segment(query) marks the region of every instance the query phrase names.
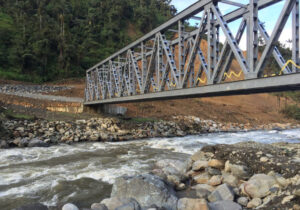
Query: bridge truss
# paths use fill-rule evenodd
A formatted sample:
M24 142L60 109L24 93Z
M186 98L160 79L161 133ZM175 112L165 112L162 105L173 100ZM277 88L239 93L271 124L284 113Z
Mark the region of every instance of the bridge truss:
M247 5L228 0L201 0L191 6L168 21L139 39L88 70L86 76L85 104L117 103L119 102L138 101L167 98L178 98L186 96L209 95L228 91L245 93L249 90L263 89L268 90L276 90L276 87L286 87L290 85L299 90L300 79L299 74L300 59L299 54L299 0L247 0ZM292 16L292 65L288 65L276 45L281 34L291 14ZM272 33L268 34L258 15L259 11L281 2L283 6ZM265 74L266 61L273 56L281 70L276 76ZM229 23L240 20L240 24L235 35ZM243 36L247 39L247 48L244 53L240 48L240 43ZM220 9L221 5L231 6L233 11L223 14ZM192 19L198 22L197 27L190 27L185 23ZM264 45L263 49L259 54L259 38L263 39ZM239 69L234 71L230 68L233 62L238 63ZM226 38L224 42L220 42L220 35ZM233 77L240 82L232 82Z

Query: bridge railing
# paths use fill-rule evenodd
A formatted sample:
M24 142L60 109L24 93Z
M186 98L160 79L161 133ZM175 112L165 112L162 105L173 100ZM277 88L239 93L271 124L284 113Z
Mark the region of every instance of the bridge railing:
M85 101L89 102L156 92L179 89L196 87L223 83L234 78L240 80L249 79L295 73L300 64L299 53L299 0L249 0L248 4L237 3L229 0L201 0L191 6L168 21L131 44L86 71L86 80ZM283 29L287 23L290 14L292 14L292 59L287 63L276 46ZM258 11L270 6L283 1L283 6L272 33L268 34L258 15ZM264 73L265 67L270 56L275 58L280 70L277 74L269 75ZM240 20L240 24L236 34L233 33L229 23ZM231 6L234 10L225 14L218 8L225 4ZM245 33L247 40L246 52L241 50L240 42ZM194 27L186 27L186 21L191 19L198 21L198 25ZM259 53L259 40L260 36L265 44L263 51ZM237 63L239 70L230 70L233 62ZM225 36L225 42L220 42L220 35Z

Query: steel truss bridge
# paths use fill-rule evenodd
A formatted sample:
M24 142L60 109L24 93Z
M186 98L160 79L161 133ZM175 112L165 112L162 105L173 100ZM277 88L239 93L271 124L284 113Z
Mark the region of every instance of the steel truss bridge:
M215 96L235 94L242 94L277 91L296 90L300 89L299 26L299 0L245 0L246 4L228 0L200 0L157 28L88 70L86 76L85 105L109 104L127 102L206 96ZM281 33L286 25L291 14L292 18L292 57L290 61L285 60L276 46ZM260 21L258 12L279 2L283 4L282 10L276 22L272 33L268 34L264 24ZM265 69L268 59L273 56L281 71L276 74L266 74ZM240 24L236 34L232 33L229 23L240 20ZM247 38L247 48L244 53L239 46L243 35ZM232 7L232 12L224 14L218 9L225 5ZM192 19L198 22L198 26L192 27L185 24ZM263 39L264 43L263 51L259 53L259 38ZM231 66L233 62L238 64L239 70L232 71ZM220 35L226 38L224 42L220 42Z

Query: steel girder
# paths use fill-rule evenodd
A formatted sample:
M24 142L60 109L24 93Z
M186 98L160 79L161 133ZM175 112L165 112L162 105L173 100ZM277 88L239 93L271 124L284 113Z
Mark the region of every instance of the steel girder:
M295 65L290 68L275 45L278 40L291 12L292 14L292 59L297 66L300 62L299 53L299 0L249 0L247 5L227 0L200 0L173 18L136 41L88 70L86 74L86 82L85 99L86 103L116 98L129 97L142 94L160 92L170 90L189 88L205 85L213 85L226 82L232 74L242 78L236 78L239 80L266 77L263 73L268 59L272 54L282 71L281 74L289 74L298 72ZM258 11L279 2L285 3L271 35L268 34L258 17ZM195 19L200 22L194 31L186 31L184 22L191 18ZM219 3L230 5L236 9L232 12L223 15L219 8ZM232 32L229 23L240 19L241 23L235 36ZM239 44L246 30L247 49L244 53L240 48ZM260 57L258 51L259 45L258 41L259 35L266 44ZM242 72L230 72L230 68L233 61L237 63ZM225 43L219 42L221 32L225 37ZM202 14L201 18L195 15Z

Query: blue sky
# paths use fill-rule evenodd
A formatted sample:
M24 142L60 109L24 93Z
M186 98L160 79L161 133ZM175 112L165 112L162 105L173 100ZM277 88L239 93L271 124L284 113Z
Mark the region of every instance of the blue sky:
M279 16L281 11L284 4L284 1L281 2L276 4L272 6L259 11L259 17L260 21L265 22L265 26L270 36L272 32L276 22ZM178 12L182 11L183 10L194 3L198 1L199 0L172 0L172 4L177 8ZM291 17L290 17L288 22L282 33L282 34L279 40L287 45L286 41L292 38L291 36L292 32L291 23ZM232 6L220 3L219 6L220 9L223 14L231 11L237 9L237 7ZM234 22L229 24L230 28L234 34L235 34L239 25L241 20L238 20ZM243 50L245 50L246 44L246 38L245 35L242 39L240 46ZM249 4L249 0L231 0L233 1L245 4ZM221 33L221 41L226 39L225 38ZM194 20L191 24L195 24Z

